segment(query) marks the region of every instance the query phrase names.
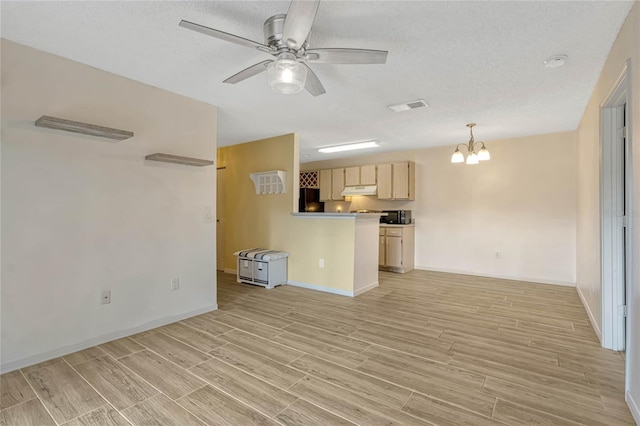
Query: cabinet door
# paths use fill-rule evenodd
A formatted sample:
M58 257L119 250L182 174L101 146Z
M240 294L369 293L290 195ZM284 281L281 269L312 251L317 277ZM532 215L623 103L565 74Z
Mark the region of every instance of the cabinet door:
M386 236L386 251L385 262L387 267L402 267L402 237L390 236Z
M331 201L332 181L331 176L332 178L332 173L331 169L326 169L324 170L320 170L319 175L319 185L320 189L319 194L320 201Z
M360 185L376 185L376 167L375 163L370 165L364 165L360 167Z
M386 266L385 263L386 249L385 245L386 237L384 236L379 236L379 266Z
M345 168L345 186L356 186L361 184L360 179L360 167L356 166L354 167L349 167Z
M331 199L335 201L342 201L343 197L341 194L344 189L344 168L337 169L331 169L331 179L332 183L331 185L332 189L331 194Z
M377 167L377 183L378 199L392 199L392 164L379 164Z
M409 199L409 166L407 162L401 163L393 163L393 199Z

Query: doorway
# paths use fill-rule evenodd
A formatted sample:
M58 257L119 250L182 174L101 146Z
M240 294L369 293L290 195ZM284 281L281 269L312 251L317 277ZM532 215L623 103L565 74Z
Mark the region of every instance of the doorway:
M217 171L216 200L216 269L219 271L224 271L225 267L224 263L225 253L224 249L225 245L225 205L224 201L225 197L225 168L218 168Z
M630 133L627 126L629 114L630 99L628 67L626 65L623 71L606 101L601 107L601 163L600 171L601 191L601 247L602 313L602 347L623 352L627 346L627 329L630 325L627 321L627 301L631 300L628 294L631 288L631 217L632 171Z

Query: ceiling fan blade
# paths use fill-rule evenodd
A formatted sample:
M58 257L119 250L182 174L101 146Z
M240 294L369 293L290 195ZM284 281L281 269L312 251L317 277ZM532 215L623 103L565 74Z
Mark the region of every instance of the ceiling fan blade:
M266 60L251 66L224 80L224 83L234 84L242 81L258 74L266 70L269 63L274 62L271 60Z
M320 0L292 0L288 10L284 26L282 39L290 48L299 49L305 42L309 34L317 12Z
M311 49L307 50L307 61L315 63L346 64L385 64L388 52L380 50L359 49L341 48L320 48L318 49Z
M327 92L326 91L316 74L311 70L311 68L304 64L307 69L307 76L305 85L305 89L313 96L318 96L323 94Z
M191 22L190 21L182 20L179 24L179 26L213 37L243 46L269 52L270 51L269 47L263 44L247 39L228 33Z

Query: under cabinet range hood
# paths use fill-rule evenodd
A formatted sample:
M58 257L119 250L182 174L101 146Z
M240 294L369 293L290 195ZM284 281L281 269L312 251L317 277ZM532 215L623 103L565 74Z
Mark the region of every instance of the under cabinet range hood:
M377 194L377 185L365 185L363 186L346 186L341 194L343 196L352 196L373 195Z

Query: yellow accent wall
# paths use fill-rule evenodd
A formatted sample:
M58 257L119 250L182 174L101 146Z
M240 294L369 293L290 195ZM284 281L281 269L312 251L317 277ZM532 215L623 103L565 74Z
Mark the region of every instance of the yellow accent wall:
M224 270L236 270L236 260L232 253L246 248L261 247L289 252L288 267L288 279L292 281L341 290L353 291L354 278L354 248L355 220L294 218L290 213L297 210L299 186L298 181L298 137L294 133L217 149L217 167L225 167L225 241ZM283 169L287 173L286 194L257 195L249 173ZM325 259L325 268L319 268L319 258Z

